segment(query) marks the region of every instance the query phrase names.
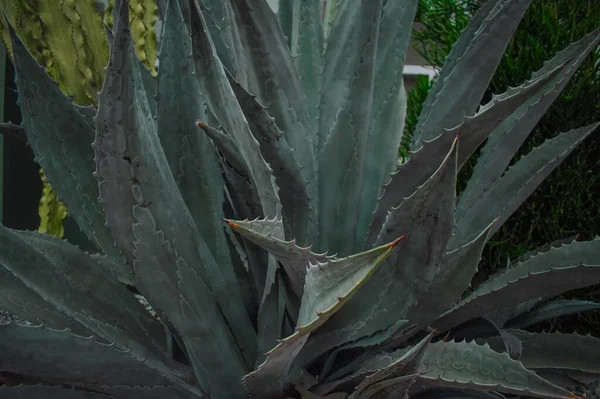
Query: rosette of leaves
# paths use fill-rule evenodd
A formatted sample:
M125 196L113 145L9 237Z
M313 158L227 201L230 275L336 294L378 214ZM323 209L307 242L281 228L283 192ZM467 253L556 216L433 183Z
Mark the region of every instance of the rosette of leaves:
M56 237L0 228L0 306L30 323L0 323L0 375L7 384L0 388L2 397L246 398L390 398L394 397L501 398L505 395L526 395L543 398L576 398L566 387L598 377L599 339L588 336L528 333L524 329L531 321L547 317L559 304L545 301L560 293L600 282L600 240L556 243L518 261L464 297L478 264L483 246L537 186L598 124L580 127L545 142L506 171L507 162L586 57L600 42L599 30L561 50L525 83L478 105L496 67L529 1L490 0L478 11L454 47L419 116L415 130L415 148L405 163L397 160L406 103L401 73L417 1L336 1L322 18L321 0L282 2L278 19L264 0L169 0L166 5L156 78L134 54L126 1L115 1L110 58L96 108L75 106L27 51L15 30L11 30L23 126L44 170L81 228L101 251L93 256ZM456 199L456 174L483 142L488 149L479 159L475 188ZM133 295L134 287L152 309L150 313Z

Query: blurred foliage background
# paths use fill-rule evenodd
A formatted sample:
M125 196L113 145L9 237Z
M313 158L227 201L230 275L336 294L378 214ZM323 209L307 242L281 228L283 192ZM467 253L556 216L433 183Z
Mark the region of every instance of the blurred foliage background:
M589 240L600 234L600 132L596 132L573 152L569 158L543 183L492 239L484 251L477 281L481 279L527 252L553 241L579 235L581 239ZM484 102L490 101L491 95L503 92L509 86L518 86L556 52L564 48L571 42L600 27L600 0L533 0L509 46L491 82ZM600 47L587 60L537 126L512 163L548 138L565 131L600 120ZM453 45L473 14L484 1L478 0L420 0L417 19L426 28L413 33L415 50L432 66L441 68ZM426 77L420 77L415 88L408 93L407 120L401 155L405 155L416 120L431 84ZM540 327L576 330L581 332L592 325L600 329L600 312L587 312L577 319L565 318ZM574 293L576 297L600 300L600 287ZM460 172L458 191L464 189L465 178L471 173L473 161Z

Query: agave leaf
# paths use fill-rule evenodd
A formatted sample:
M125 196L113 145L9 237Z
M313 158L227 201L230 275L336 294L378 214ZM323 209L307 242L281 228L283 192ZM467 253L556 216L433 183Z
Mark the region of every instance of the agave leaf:
M403 68L408 48L411 29L419 0L409 0L407 1L388 1L383 4L377 44L373 91L372 111L367 142L367 152L363 166L363 185L357 192L360 197L359 215L354 251L358 252L364 249L363 237L367 234L372 212L376 209L382 186L396 167L398 156L397 150L400 146L404 129L407 102L404 84Z
M489 392L473 390L463 390L448 388L433 388L424 390L414 397L414 399L507 399L504 395L494 392Z
M118 264L112 261L105 255L93 254L89 257L94 260L100 267L105 269L109 275L113 277L118 281L126 285L135 286L135 280L130 268L129 265L123 264Z
M286 273L292 284L293 290L301 299L304 285L308 263L324 262L333 257L322 254L317 254L311 251L310 247L306 248L300 247L293 241L285 241L275 238L273 233L279 227L270 219L261 219L263 220L245 221L226 221L230 227L249 240L272 254L281 262L285 269Z
M36 292L26 285L14 275L2 264L0 268L0 308L7 311L23 320L36 324L40 324L44 323L48 326L54 329L63 329L68 328L76 334L84 336L92 333L80 323L64 314L51 303L47 301Z
M465 117L473 115L476 111L494 73L517 27L530 4L531 0L516 1L504 0L496 0L481 8L466 29L468 33L464 37L465 42L456 43L457 48L450 53L443 69L445 74L438 77L431 92L427 97L432 97L431 101L426 101L418 120L414 135L416 149L423 140L429 140L437 136L442 128L451 128L460 124Z
M267 163L273 168L273 172L280 191L280 195L283 207L283 221L287 231L303 245L316 239L317 202L316 183L306 181L301 167L297 159L298 153L291 148L286 138L266 109L258 102L257 98L246 91L229 73L229 80L241 107L245 114L252 132L261 147L261 152Z
M130 235L135 249L131 254L139 288L160 316L176 328L186 349L201 385L216 396L243 392L241 384L231 386L231 381L238 381L246 371L243 356L255 349L242 340L236 343L233 330L238 328L242 321L235 321L230 327L225 319L238 311L244 312L244 305L229 293L223 281L223 275L203 238L197 234L194 222L179 192L157 134L157 127L150 118L146 96L138 94L143 84L139 72L140 65L133 58L132 44L127 33L128 22L126 6L115 6L117 11L114 42L105 85L101 94L101 103L97 118L98 136L95 145L102 198L105 204L115 210L114 215L124 214L130 224L125 231ZM116 108L128 110L122 114L110 112ZM121 193L128 184L131 192ZM120 76L132 76L133 79L122 80ZM121 176L122 183L116 180L115 176ZM154 203L145 199L152 198Z
M251 77L255 85L244 85L244 81L235 75L236 79L268 109L268 113L275 118L275 122L284 134L291 148L295 149L297 162L302 166L305 180L312 183L316 178L315 165L315 156L312 145L306 136L312 133L311 121L308 117L304 92L290 52L280 28L276 16L266 1L239 0L230 2L234 18L238 21L237 26L246 62L241 65ZM317 68L318 64L311 67ZM241 54L235 54L240 58Z
M474 232L478 232L497 217L497 221L492 228L491 234L495 233L553 170L590 134L598 127L600 123L596 123L561 134L554 138L547 140L541 145L522 158L503 175L488 191L480 200L469 209L463 211L457 222L457 239L470 239Z
M406 347L390 353L386 352L382 353L381 352L361 359L355 362L358 366L351 371L346 367L339 370L325 379L325 382L313 388L316 393L324 394L336 390L349 390L361 383L364 379L373 374L388 367L404 357L411 349L411 347Z
M366 387L358 396L356 392L351 395L351 398L362 399L366 399L370 398L375 399L382 399L392 397L399 397L408 398L408 392L417 379L418 374L409 374L380 381Z
M248 169L255 187L257 188L263 209L263 217L277 217L281 215L281 207L272 171L261 155L259 145L252 135L247 122L226 76L225 72L209 35L203 15L198 4L196 4L196 11L191 11L192 51L196 71L202 88L208 101L209 110L214 115L225 131L230 134Z
M597 46L600 42L600 29L593 32L559 52L536 73L532 74L532 79L536 79L541 75L549 72L558 66L566 63L566 67L540 92L521 105L511 116L506 119L490 134L467 186L461 195L457 207L457 221L473 207L482 202L487 202L481 200L503 175L510 162L527 137L546 111L566 86L584 60Z
M409 320L399 320L389 327L370 336L363 337L335 348L328 356L319 375L319 380L334 380L335 378L330 376L332 368L338 354L348 349L357 348L369 348L361 355L351 362L346 364L342 367L338 368L334 373L336 375L346 375L360 368L364 360L369 358L375 353L381 352L381 347L385 346L389 343L394 342L393 338L397 335L402 335L410 331L414 333L415 325L409 325Z
M0 253L0 263L24 283L67 316L72 318L97 335L115 344L117 348L128 351L146 366L154 369L160 374L165 376L179 386L191 392L198 392L198 389L191 385L192 378L191 371L185 366L180 365L165 356L164 352L152 345L137 338L135 333L127 329L132 323L127 319L130 315L127 311L106 300L102 301L92 294L90 290L75 283L70 279L39 251L35 250L17 234L4 227L0 227L0 245L3 249Z
M342 3L328 40L323 70L323 82L322 95L319 110L319 134L317 138L319 183L319 251L329 250L344 256L354 252L362 195L363 181L367 179L366 169L370 153L368 151L370 122L373 116L374 79L377 63L377 46L382 7L382 0L374 1L355 1Z
M523 262L543 252L546 252L553 248L562 246L568 244L570 244L579 239L580 235L578 234L576 235L559 239L551 242L538 248L534 250L529 251L522 255L515 261L516 263Z
M311 264L307 271L305 288L295 333L281 341L278 345L269 352L266 361L254 371L244 377L244 382L248 395L253 398L264 398L280 394L287 377L289 368L294 357L302 348L312 332L324 324L356 293L358 289L375 271L402 238L393 242L365 252L340 259L330 260L324 263Z
M547 251L518 264L513 268L498 276L490 279L480 286L471 294L445 313L434 323L433 327L443 331L447 330L466 321L490 312L514 306L531 299L542 298L551 298L568 291L600 283L600 265L598 265L598 254L600 250L600 237L591 241L583 242L577 242Z
M523 104L543 90L549 82L553 80L562 73L564 73L567 63L557 66L552 70L534 79L525 82L520 86L514 88L510 87L503 93L498 95L494 95L488 103L481 107L479 111L472 117L468 116L460 127L460 134L461 144L459 148L458 167L460 169L481 144L486 140L490 133Z
M11 33L15 62L17 88L21 97L19 101L23 118L23 126L27 133L29 142L47 177L75 220L91 241L96 244L116 263L123 264L118 250L114 246L114 239L110 231L105 225L106 219L96 200L99 195L98 186L93 174L94 154L90 145L94 139L94 130L88 124L85 116L74 107L71 100L63 94L46 73L27 51L20 40L11 28Z
M600 358L600 338L596 338L590 335L567 334L557 333L532 333L520 330L512 329L505 330L519 339L523 346L523 351L520 359L524 366L530 369L550 369L570 370L589 373L600 374L600 366L597 359Z
M262 157L258 143L252 135L246 119L241 109L227 78L222 64L218 57L199 4L195 1L196 10L191 12L192 53L195 64L195 69L208 102L209 109L224 129L230 134L250 173L249 177L255 188L262 207L262 217L280 218L281 214L281 205L272 170ZM262 335L266 334L272 337L279 336L281 325L274 324L272 320L279 320L282 315L275 315L265 316L259 308L259 351L261 347L260 341L274 344ZM266 306L266 300L279 301L279 295L270 295L276 279L277 264L274 258L269 256L268 265L260 308ZM280 309L274 302L268 306L270 312ZM283 227L281 223L281 232L283 233ZM284 239L282 234L279 238Z
M317 395L307 390L297 387L296 386L296 390L300 393L301 397L301 399L345 399L347 395L346 393L341 392L323 396Z
M435 318L461 299L463 294L470 286L472 280L477 271L482 252L494 222L485 229L473 240L467 244L452 251L444 254L444 268L435 277L425 293L418 300L418 306L412 308L406 317L413 323L418 323L423 328L427 327Z
M107 277L105 271L94 262L89 255L68 242L49 235L35 232L14 231L21 239L43 255L52 264L56 271L63 275L69 280L71 285L90 296L100 303L105 303L107 307L113 307L119 310L119 318L115 317L119 322L119 326L133 334L140 342L147 342L162 352L166 352L166 339L163 326L154 320L146 310L124 286L116 281Z
M36 397L34 398L55 399L106 399L106 394L80 390L65 388L58 386L48 386L39 384L41 385L24 385L10 386L4 385L0 386L0 396L4 399L26 399Z
M364 288L335 315L333 321L324 326L311 337L299 359L298 364L304 364L311 360L307 357L318 355L343 344L385 329L400 319L405 319L407 314L426 290L436 274L440 272L447 242L452 232L456 174L456 141L437 170L429 180L396 208L392 208L380 233L378 242L389 240L405 232L409 235L400 245L402 252L401 258L393 253L384 263L377 273L366 283Z
M279 0L278 18L282 33L286 36L289 49L294 61L306 99L305 101L307 109L309 123L317 120L321 83L321 67L323 63L324 33L321 15L322 11L322 0L310 0L306 1L298 0ZM314 126L307 132L313 140L316 132Z
M208 125L202 121L198 121L197 125L215 144L219 151L223 154L223 158L230 164L232 169L242 176L246 177L249 176L249 171L241 154L237 148L232 136L227 132Z
M177 1L168 1L159 58L164 60L158 74L157 113L158 136L174 178L199 233L206 243L206 257L214 257L218 264L218 270L213 270L207 274L207 281L212 288L237 341L244 350L244 358L249 368L253 364L256 354L256 337L253 333L254 328L246 311L234 271L224 229L221 220L223 216L224 184L216 151L208 137L198 130L194 123L199 119L206 120L205 102L197 79L194 75L194 63L191 57L192 42Z
M408 161L406 163L399 165L398 170L393 173L389 181L383 188L383 193L379 199L378 205L373 214L368 236L366 240L366 246L369 247L375 244L376 239L390 210L400 204L404 198L408 198L433 175L454 144L456 138L459 133L459 129L454 129L450 131L445 131L433 140L429 141L424 141L422 147L416 151L410 153Z
M387 390L390 386L380 384L388 380L389 385L401 385L405 392L417 378L419 365L423 358L426 349L433 337L433 331L399 358L386 367L381 369L365 378L362 383L358 385L353 393L352 398L360 399L364 398L379 397L375 395L380 391ZM398 378L402 378L398 381L393 381Z
M573 300L554 300L539 305L528 312L520 315L506 322L506 328L519 328L523 329L539 322L571 314L600 309L600 303L591 301Z
M541 378L531 371L526 369L521 362L511 359L508 354L495 352L487 345L481 346L473 342L466 342L439 342L429 345L426 350L419 368L422 373L417 380L426 385L431 385L465 389L479 389L494 390L504 393L523 395L530 395L550 398L573 399L575 395Z
M134 355L111 344L100 343L95 336L77 336L69 330L53 330L43 325L29 326L10 322L0 324L0 348L3 354L0 363L2 370L29 376L42 380L66 383L81 387L101 391L104 385L140 386L171 385L168 380L155 371L143 365Z
M498 1L486 1L470 19L466 28L462 31L457 40L453 45L451 51L445 59L443 67L439 69L435 84L431 88L422 106L422 110L419 116L413 135L411 148L416 149L420 148L423 142L428 140L418 133L427 120L427 116L432 112L432 108L437 105L438 97L445 84L443 83L455 70L458 63L469 49L474 38L480 33L484 22L488 17L491 11L497 7ZM436 132L433 137L440 133Z

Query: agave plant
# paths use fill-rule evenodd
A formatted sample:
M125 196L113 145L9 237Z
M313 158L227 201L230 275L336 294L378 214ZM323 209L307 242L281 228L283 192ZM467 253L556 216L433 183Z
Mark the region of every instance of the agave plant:
M157 77L144 67L132 48L127 1L115 1L110 57L97 108L74 105L28 52L16 32L10 30L24 130L42 168L84 233L98 246L98 253L85 253L63 239L0 227L0 306L22 320L0 323L0 397L123 398L362 398L501 398L508 394L547 398L576 398L567 388L599 378L600 339L589 336L528 332L524 329L538 320L592 308L597 304L551 300L569 290L600 283L600 240L558 242L520 259L478 287L468 290L485 243L540 183L598 124L559 134L507 168L514 153L587 56L600 42L599 30L559 52L526 82L480 106L481 96L530 1L487 0L458 40L424 105L408 161L397 160L406 104L401 74L417 0L353 0L327 2L322 19L322 1L281 1L278 17L264 0L171 0L160 10L163 20ZM482 144L482 153L466 190L456 197L456 173Z

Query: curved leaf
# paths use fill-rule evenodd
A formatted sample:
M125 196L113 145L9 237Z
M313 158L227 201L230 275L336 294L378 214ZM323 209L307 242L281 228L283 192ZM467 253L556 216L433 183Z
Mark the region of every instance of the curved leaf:
M29 287L65 314L83 325L97 335L115 344L118 349L130 351L142 364L154 369L181 387L192 392L199 392L193 385L193 378L188 367L180 365L170 359L160 350L146 341L137 339L136 326L129 320L131 316L126 309L121 308L106 299L102 300L92 294L91 289L72 281L46 257L42 253L34 249L16 233L10 231L0 225L0 263Z
M587 57L600 43L600 28L572 44L562 51L557 53L553 59L549 61L537 72L532 75L533 80L561 65L566 63L566 67L539 92L522 105L506 119L492 132L483 148L471 177L457 204L457 219L459 219L476 205L485 202L481 200L503 175L507 167L518 150L545 112L559 95Z
M246 311L238 282L235 275L223 224L224 184L216 151L209 139L195 126L196 120L207 120L206 101L194 72L195 67L191 55L192 41L177 1L168 1L161 43L159 59L163 61L158 74L157 111L157 131L160 143L178 188L197 229L206 245L200 247L204 257L214 257L218 265L218 269L208 269L206 281L213 291L236 340L243 350L244 359L249 368L253 365L256 355L256 337L252 323Z
M0 396L4 399L29 399L34 397L48 399L106 399L106 394L66 388L57 386L35 385L24 385L12 386L0 385Z
M292 289L300 299L304 288L307 267L310 263L323 262L334 257L323 254L316 254L312 252L310 247L304 248L297 245L294 240L290 241L285 241L275 238L273 234L273 230L278 228L268 218L263 220L245 221L234 221L226 220L229 226L244 237L263 248L274 256L281 262L285 269L286 273L292 284Z
M132 386L172 385L158 372L145 366L129 351L120 349L114 345L98 342L95 336L77 336L69 330L54 330L42 325L34 326L27 326L13 323L0 323L0 351L4 354L0 359L0 369L36 378L41 380L67 384L102 391L104 387L123 385Z
M279 193L283 208L283 221L289 236L294 237L303 245L316 239L317 203L317 191L316 182L305 180L304 173L298 159L298 151L294 151L290 146L286 138L266 109L258 102L257 98L250 94L236 81L228 74L231 86L241 107L245 114L252 132L259 144L265 161L273 168L273 174L280 189Z
M310 334L325 323L356 293L358 289L375 271L402 238L372 250L345 258L328 261L324 263L311 264L307 272L306 283L299 316L295 333L283 340L267 354L267 360L254 371L244 377L244 383L249 396L259 399L279 395L287 378L288 370L294 358L308 340Z
M114 239L110 230L105 225L106 219L96 200L99 195L97 182L93 175L94 153L91 148L94 137L94 130L88 123L87 118L73 106L72 101L62 93L42 68L27 51L20 40L11 29L11 35L15 57L16 80L20 98L19 103L23 118L23 124L30 144L47 177L75 220L91 241L96 244L115 262L123 263L118 249L114 247Z
M419 117L414 135L415 147L418 148L423 140L429 140L437 136L442 128L452 128L460 124L466 116L470 116L475 113L494 73L517 27L530 4L531 0L514 1L510 0L489 0L485 7L481 7L466 29L467 33L451 52L442 70L444 74L438 77L428 98Z
M433 176L397 207L391 210L379 235L378 242L384 242L406 232L407 238L401 244L402 256L392 254L370 280L366 282L365 287L333 317L332 322L325 325L311 337L298 359L298 364L304 365L311 360L310 356L318 355L343 344L370 335L387 328L401 319L406 319L406 314L410 312L442 267L447 243L452 231L456 176L456 150L457 140Z
M591 241L583 242L577 242L557 248L553 248L529 259L502 274L487 281L471 294L445 313L434 323L433 327L445 331L464 322L491 312L514 306L529 300L539 298L551 298L567 291L589 286L600 283L600 265L598 261L598 255L600 251L600 237Z
M501 177L477 203L467 210L463 210L462 215L457 222L457 239L469 239L493 220L497 220L492 229L491 234L494 234L555 168L583 141L598 127L600 123L595 123L560 135L552 139L547 140L541 145L524 156Z
M537 323L559 317L576 313L600 309L600 303L596 302L577 300L556 300L541 304L529 311L509 320L505 324L505 328L525 328Z
M429 346L426 350L419 368L422 373L417 380L426 385L433 385L464 389L484 389L519 395L530 395L549 398L564 399L573 399L575 396L569 392L543 379L531 371L526 369L521 362L511 359L508 354L495 352L488 345L480 346L473 342L437 342Z
M597 362L600 357L600 339L589 335L568 334L556 333L532 333L520 330L512 329L507 329L506 331L518 338L522 342L523 350L520 360L524 366L530 369L547 369L570 370L589 373L600 374L600 364Z

